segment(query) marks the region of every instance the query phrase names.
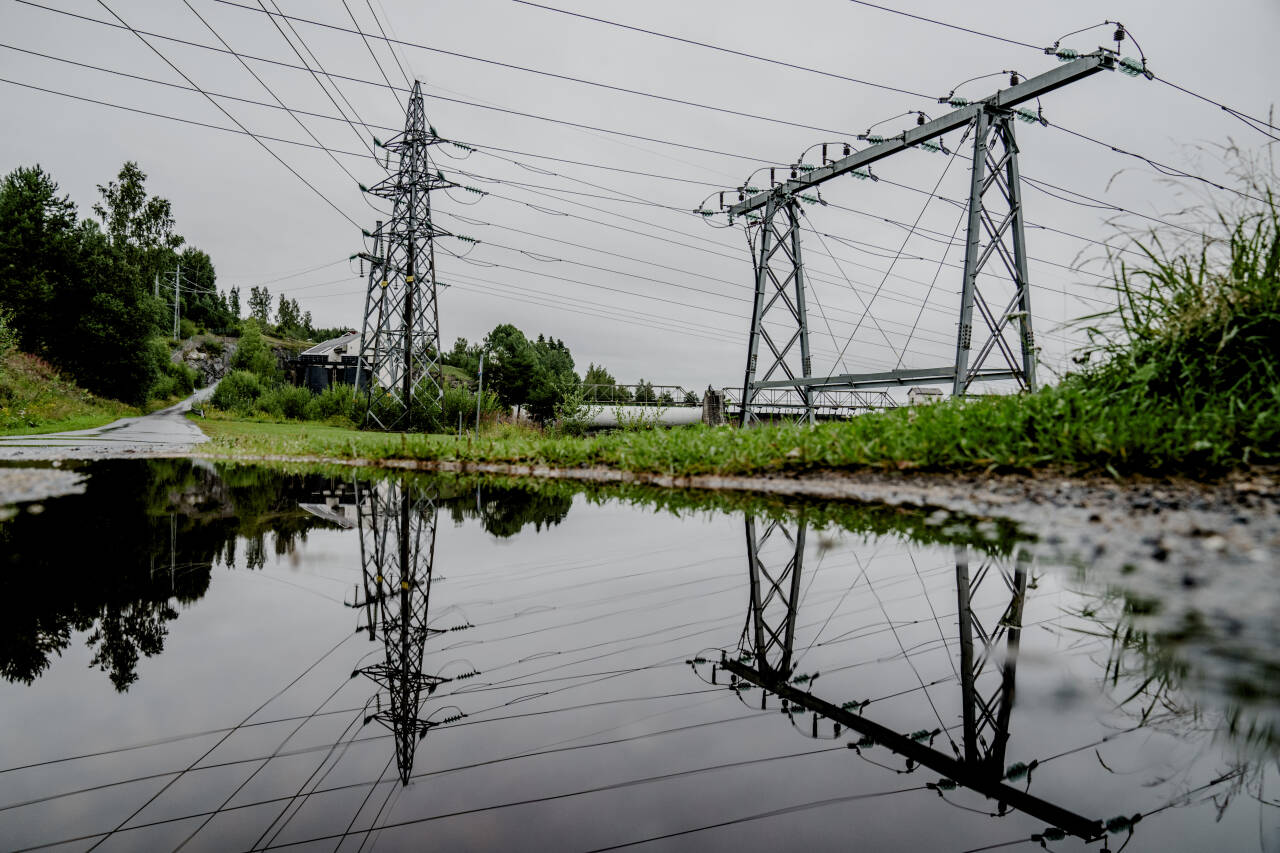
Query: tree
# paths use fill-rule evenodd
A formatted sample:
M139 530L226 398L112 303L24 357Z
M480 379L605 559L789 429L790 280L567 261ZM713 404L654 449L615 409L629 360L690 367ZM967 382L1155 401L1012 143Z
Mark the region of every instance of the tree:
M270 325L271 298L269 290L266 286L255 286L251 288L248 304L250 316L258 321L261 328Z
M296 334L303 332L302 325L301 311L296 300L291 300L280 293L278 302L277 315L277 325L281 331Z
M652 384L646 382L642 377L637 384L634 400L638 403L649 403L656 402L657 400Z
M163 248L173 251L183 245L184 239L175 232L175 222L169 200L158 197L148 197L145 187L146 175L134 161L127 161L122 167L115 181L109 181L105 186L97 185L102 201L92 208L100 219L112 245L118 248L129 247L144 251Z
M239 288L232 286L229 291L229 309L234 320L239 320L241 316L241 311L240 292Z
M539 367L537 355L525 335L512 324L500 324L485 338L485 349L488 353L486 364L489 384L504 405L518 407L527 401Z
M167 359L167 350L158 351L147 344L157 327L157 315L145 309L154 303L137 270L123 250L112 243L93 220L84 220L79 227L79 250L76 263L77 273L66 301L79 307L66 313L67 329L55 351L55 361L69 370L82 385L99 394L137 404L145 402Z
M0 183L0 305L13 311L13 326L22 350L52 357L52 349L66 330L60 303L72 278L77 250L76 207L67 195L60 196L58 184L38 166L13 169Z
M216 290L216 271L210 258L205 252L193 247L189 247L182 252L180 259L183 282L182 303L182 316L201 326L212 329L225 330L232 324L233 320L229 306Z
M263 337L260 325L255 317L250 317L244 322L237 349L231 360L231 368L241 370L247 370L270 382L278 381L280 374L275 355Z

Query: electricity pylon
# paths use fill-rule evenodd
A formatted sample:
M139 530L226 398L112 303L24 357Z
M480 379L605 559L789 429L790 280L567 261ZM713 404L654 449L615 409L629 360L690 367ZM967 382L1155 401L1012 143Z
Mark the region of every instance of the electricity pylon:
M943 774L945 778L997 800L1003 807L1010 806L1088 841L1104 834L1103 825L1007 783L1004 762L1015 693L1016 668L1027 579L1027 557L1020 551L1012 571L988 555L971 574L968 548L956 550L956 585L960 635L960 687L963 709L963 753L948 754L861 714L857 706L826 701L814 692L816 680L793 675L793 648L799 611L799 579L803 569L805 524L801 519L794 531L784 522L771 522L764 536L756 538L754 520L748 517L746 530L751 593L747 626L736 657L723 656L717 665L736 679L746 681L815 716L815 734L818 716L829 719L918 764ZM1009 593L1009 602L993 629L989 630L973 612L972 600L979 587L991 577L998 577ZM790 548L776 549L767 556L761 548L779 529ZM994 651L1003 639L1006 653L999 661L996 686L987 686L987 676L997 658Z
M438 508L434 498L413 482L399 483L388 480L369 485L355 484L363 574L363 599L353 606L365 608L369 637L385 646L383 660L357 670L380 687L373 712L365 721L378 720L393 732L397 767L402 783L407 785L412 772L417 742L437 723L421 717L422 700L449 679L423 673L423 658L426 639L443 631L427 627Z
M359 255L370 262L358 366L358 387L365 386L367 393L366 425L388 430L408 426L414 405L435 405L443 395L440 373L440 344L434 238L451 234L433 224L429 194L436 190L457 186L431 167L429 148L442 142L425 118L420 82L415 82L408 104L404 131L380 145L399 160L397 170L375 186L361 189L392 202L391 218L365 234L374 240L373 252Z
M763 409L773 407L759 397L786 391L802 398L793 408L810 424L815 418L815 397L825 391L847 391L908 385L949 384L955 397L964 395L975 381L1014 380L1022 390L1035 390L1035 352L1017 147L1012 126L1016 118L1038 121L1037 114L1018 106L1103 70L1113 70L1118 66L1113 52L1103 51L1070 60L1054 70L1015 84L973 104L951 97L953 112L886 139L874 137L870 146L818 167L795 165L791 178L764 190L741 187L738 203L728 206L730 221L740 217L761 230L754 257L755 291L741 407L743 426L759 420ZM941 148L937 141L943 134L963 129L973 137L973 150L965 258L954 363L947 365L858 374L813 375L809 354L809 334L799 233L798 200L816 200L801 194L845 174L869 177L865 167L912 147ZM999 288L978 278L993 257L1011 284ZM975 307L982 323L975 331Z

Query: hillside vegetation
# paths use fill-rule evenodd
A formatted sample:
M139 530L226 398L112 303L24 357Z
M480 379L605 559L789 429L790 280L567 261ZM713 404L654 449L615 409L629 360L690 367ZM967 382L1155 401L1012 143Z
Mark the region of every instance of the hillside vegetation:
M16 351L0 357L0 434L19 434L92 428L123 417L141 414L139 410L131 406L95 395L81 388L46 362L34 356Z

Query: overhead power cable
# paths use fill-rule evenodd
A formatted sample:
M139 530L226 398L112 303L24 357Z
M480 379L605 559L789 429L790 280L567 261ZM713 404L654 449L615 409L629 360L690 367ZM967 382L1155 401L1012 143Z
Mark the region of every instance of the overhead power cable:
M864 0L847 0L847 2L904 17L981 37L1009 44L1039 51L1043 51L1043 46L1002 36L987 32L904 11Z
M102 0L97 0L99 4L119 22L120 26L130 31L152 51L185 80L203 94L210 102L242 131L253 139L278 162L310 189L336 212L356 228L361 226L275 152L261 139L250 131L214 98L206 93L188 76L153 45L149 42L143 34L128 24Z
M373 49L366 34L359 29L359 25L346 0L342 0L342 4L356 29L375 64L395 102L398 110L404 110L404 104ZM252 11L260 11L272 17L273 13L261 6L260 10L255 10L251 7L234 4L241 8L247 9ZM276 5L277 13L288 19ZM411 83L406 79L406 84L411 87Z
M1153 75L1153 79L1170 87L1216 107L1272 140L1280 142L1280 136L1275 135L1280 129L1270 121L1266 121L1256 118L1223 103L1172 82L1158 75Z
M908 95L932 101L936 97L886 84L874 82L754 54L688 38L625 24L619 22L532 2L528 0L511 0L523 5L607 25L621 29L669 40L792 69L824 76L830 78L872 87L895 93Z
M1050 126L1068 134L1123 155L1140 160L1168 177L1180 178L1197 181L1222 191L1228 192L1249 200L1266 204L1267 200L1243 191L1228 187L1202 176L1193 174L1137 153L1119 147L1055 123Z
M836 130L688 100L602 82L467 54L421 43L388 38L363 31L357 25L354 29L299 16L283 15L286 19L316 27L360 36L367 43L368 38L383 38L387 43L431 52L455 58L471 61L559 80L590 86L607 90L744 118L821 132L853 135L849 130ZM251 12L273 15L279 14L230 0L214 0L219 3Z
M325 148L319 139L294 111L287 106L267 83L259 76L242 56L236 52L215 28L192 5L189 0L183 0L184 4L209 31L231 54L235 56L243 68L253 77L281 108L285 110L295 122L317 146L323 149L330 159L350 180L358 185L360 181L337 158L335 153ZM371 205L366 196L365 201Z
M306 69L311 77L337 111L342 120L346 123L364 146L376 160L376 152L367 137L372 135L369 124L363 120L359 113L334 80L330 79L327 87L321 76L312 68L289 36L275 19L271 19L277 30ZM310 47L292 25L286 22L297 41L311 58L311 62L321 73L325 73L324 67ZM365 128L365 134L359 131L329 90L329 85L338 94L357 121ZM271 0L274 7L279 8L275 0ZM319 117L321 114L308 114Z
M757 164L780 165L766 159L631 133L517 110L424 92L424 97L439 101L547 122L554 124L683 149L746 160ZM130 28L104 20L48 6L29 0L12 0L21 4L85 21L119 29ZM229 53L225 49L184 39L143 30L131 30L146 36L219 53ZM243 57L259 62L303 71L307 68L278 60L242 53ZM381 88L383 84L357 77L329 72L320 72L332 79L343 80Z

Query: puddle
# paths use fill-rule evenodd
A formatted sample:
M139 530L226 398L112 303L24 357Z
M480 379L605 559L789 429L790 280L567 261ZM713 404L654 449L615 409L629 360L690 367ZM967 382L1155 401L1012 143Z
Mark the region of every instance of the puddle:
M1276 625L1270 588L1207 593L1206 617L1188 622L1186 601L1169 610L1119 573L1095 571L1086 558L1045 549L1051 530L880 505L801 502L648 490L339 471L322 474L171 459L76 464L80 493L41 498L43 513L18 512L0 523L0 708L0 835L6 849L356 850L361 849L747 850L830 849L1275 850L1280 841L1273 648L1249 648ZM1227 600L1242 602L1234 641L1217 615Z

